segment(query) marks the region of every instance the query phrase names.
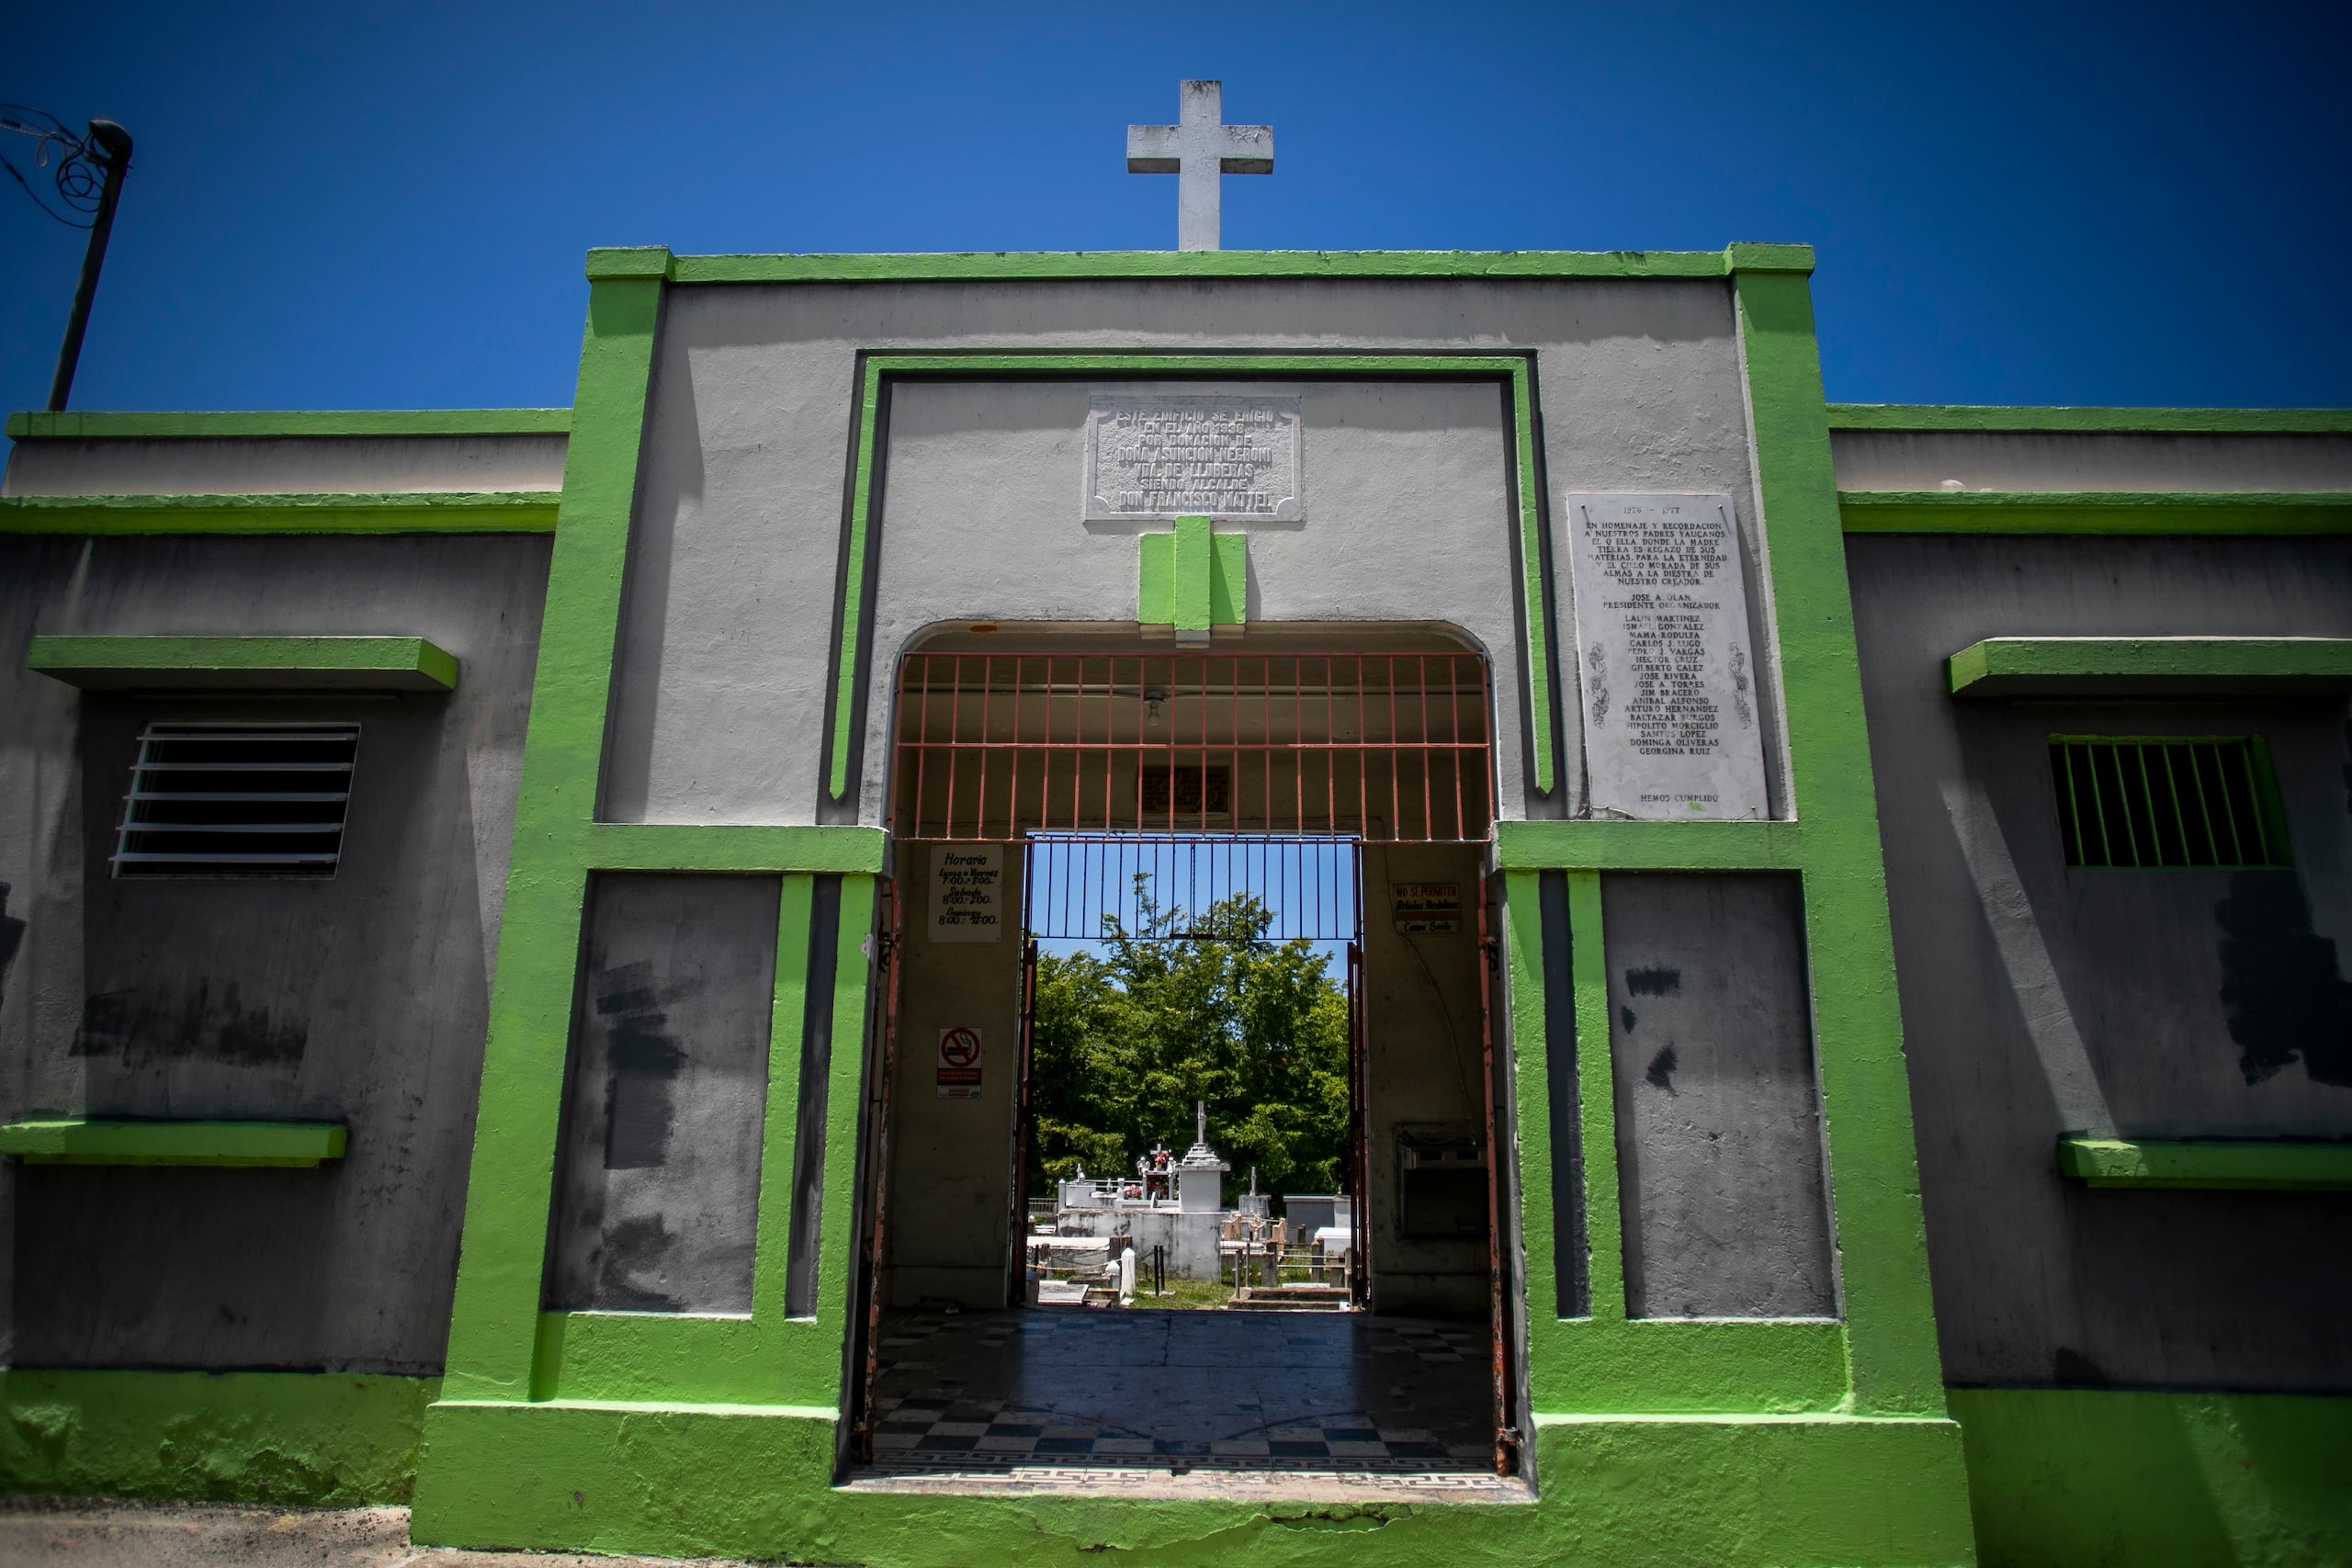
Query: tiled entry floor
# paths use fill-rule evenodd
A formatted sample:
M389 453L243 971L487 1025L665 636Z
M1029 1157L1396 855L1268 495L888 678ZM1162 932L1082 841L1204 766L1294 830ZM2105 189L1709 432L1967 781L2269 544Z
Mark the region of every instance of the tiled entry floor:
M1343 1314L1272 1314L1035 1307L1024 1311L888 1314L882 1324L874 1463L851 1478L854 1486L896 1478L1072 1479L1084 1490L1125 1489L1122 1478L1165 1480L1199 1471L1260 1478L1389 1480L1447 1492L1518 1488L1493 1476L1491 1379L1485 1325Z

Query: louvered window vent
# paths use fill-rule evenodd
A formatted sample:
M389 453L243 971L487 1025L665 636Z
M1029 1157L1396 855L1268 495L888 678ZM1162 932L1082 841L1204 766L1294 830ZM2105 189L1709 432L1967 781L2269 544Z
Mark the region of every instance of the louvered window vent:
M2259 742L2242 737L2173 737L2142 738L2052 736L2049 744L2066 865L2085 869L2265 868L2289 864L2283 823L2266 751Z
M142 734L112 862L116 876L333 876L339 860L359 731L357 725L283 726L153 723Z

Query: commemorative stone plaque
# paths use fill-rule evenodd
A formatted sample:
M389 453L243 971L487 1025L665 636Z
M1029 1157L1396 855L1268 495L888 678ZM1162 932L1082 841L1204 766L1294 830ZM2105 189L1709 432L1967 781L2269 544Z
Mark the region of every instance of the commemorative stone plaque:
M1653 819L1749 819L1766 817L1768 805L1741 558L1730 498L1719 495L1582 495L1569 496L1572 574L1590 805L1594 816Z
M1085 520L1168 521L1180 516L1205 516L1226 521L1295 521L1303 518L1300 398L1293 397L1179 396L1147 397L1098 395L1091 400L1085 455Z

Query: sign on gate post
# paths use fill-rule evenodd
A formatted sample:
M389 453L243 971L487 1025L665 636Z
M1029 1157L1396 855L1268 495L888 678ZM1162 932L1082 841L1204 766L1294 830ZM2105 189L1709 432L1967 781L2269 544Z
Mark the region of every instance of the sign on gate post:
M944 1100L976 1100L980 1098L982 1079L982 1038L980 1030L967 1026L944 1027L939 1032L936 1086L937 1098Z

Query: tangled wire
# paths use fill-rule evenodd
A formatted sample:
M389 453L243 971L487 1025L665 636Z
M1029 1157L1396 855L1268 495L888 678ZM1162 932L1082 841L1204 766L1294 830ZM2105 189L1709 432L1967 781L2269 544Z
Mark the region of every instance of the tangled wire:
M67 227L86 231L94 226L112 163L104 145L94 135L74 132L54 116L27 106L0 102L0 130L29 140L33 144L30 160L32 177L18 164L22 145L0 139L0 164L46 214Z

